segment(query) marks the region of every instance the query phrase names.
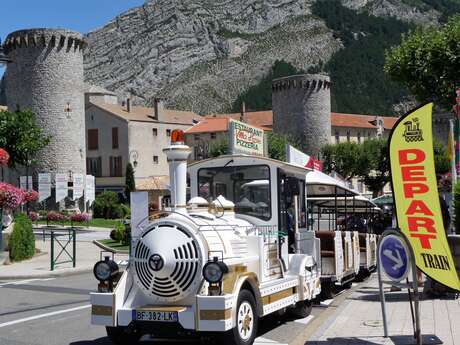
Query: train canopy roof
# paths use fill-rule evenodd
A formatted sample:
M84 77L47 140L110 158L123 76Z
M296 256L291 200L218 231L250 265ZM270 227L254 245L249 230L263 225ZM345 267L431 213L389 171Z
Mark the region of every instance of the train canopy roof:
M323 173L319 171L313 170L306 175L307 195L308 199L317 197L321 198L325 198L339 196L348 197L357 196L361 195L357 191L347 187L345 183L341 181Z

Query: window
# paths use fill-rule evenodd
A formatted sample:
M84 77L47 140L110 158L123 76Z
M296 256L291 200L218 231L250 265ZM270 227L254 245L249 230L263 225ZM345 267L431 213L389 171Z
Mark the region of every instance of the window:
M215 199L220 195L235 203L235 213L242 214L266 220L271 219L270 171L268 166L260 165L256 166L247 166L208 168L200 169L198 173L198 195L208 200Z
M158 135L158 131L157 128L153 128L152 131L153 136L157 136Z
M111 156L110 158L109 156L110 172L110 177L121 177L123 176L122 171L122 157L120 156Z
M93 158L88 158L86 159L87 165L87 170L88 174L90 174L96 177L101 177L102 175L102 161L101 157L91 157Z
M368 139L371 139L371 133L370 130L367 134Z
M195 134L194 136L194 140L197 141L201 140L200 139L200 135L199 134Z
M216 139L216 133L211 133L210 136L211 139Z
M171 129L167 129L166 132L166 134L169 138L171 135Z
M357 134L357 141L360 145L361 141L361 134L359 131Z
M348 130L347 133L347 142L350 142L350 138L351 134L350 136L350 130Z
M340 136L339 131L335 131L335 139L336 143L339 143L340 141Z
M159 157L157 156L153 156L153 164L158 164L159 162Z
M88 150L98 150L98 129L88 129Z
M112 130L112 148L115 149L119 148L118 135L118 127L113 127Z

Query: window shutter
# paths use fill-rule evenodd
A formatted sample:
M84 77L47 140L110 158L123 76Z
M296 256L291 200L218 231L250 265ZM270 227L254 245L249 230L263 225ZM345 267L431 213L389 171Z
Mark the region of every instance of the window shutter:
M88 150L98 150L98 129L89 129L88 132Z
M118 135L118 127L113 127L112 130L112 148L115 149L119 148Z
M99 177L103 176L102 175L102 157L98 157L97 166L97 172L96 176Z

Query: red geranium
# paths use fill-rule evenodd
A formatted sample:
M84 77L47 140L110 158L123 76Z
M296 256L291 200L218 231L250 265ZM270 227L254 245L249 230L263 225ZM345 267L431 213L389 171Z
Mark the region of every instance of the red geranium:
M7 183L0 182L0 207L1 207L13 210L23 203L25 199L25 192L19 188Z
M7 151L1 148L0 149L0 166L6 166L8 164L10 157Z
M25 201L29 202L33 202L37 200L38 200L39 194L37 191L31 190L29 191L25 191Z

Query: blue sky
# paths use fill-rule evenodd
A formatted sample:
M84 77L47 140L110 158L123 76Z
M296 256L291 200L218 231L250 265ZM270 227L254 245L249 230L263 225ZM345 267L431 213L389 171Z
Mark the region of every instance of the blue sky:
M143 4L145 0L0 0L0 37L3 41L9 33L19 29L43 27L60 28L66 28L85 33L102 26L119 14L129 9ZM4 73L0 67L0 76Z
M4 40L7 34L11 32L19 29L39 27L56 27L73 29L80 32L85 33L103 25L113 18L117 15L129 9L143 4L145 0L0 0L0 37Z

